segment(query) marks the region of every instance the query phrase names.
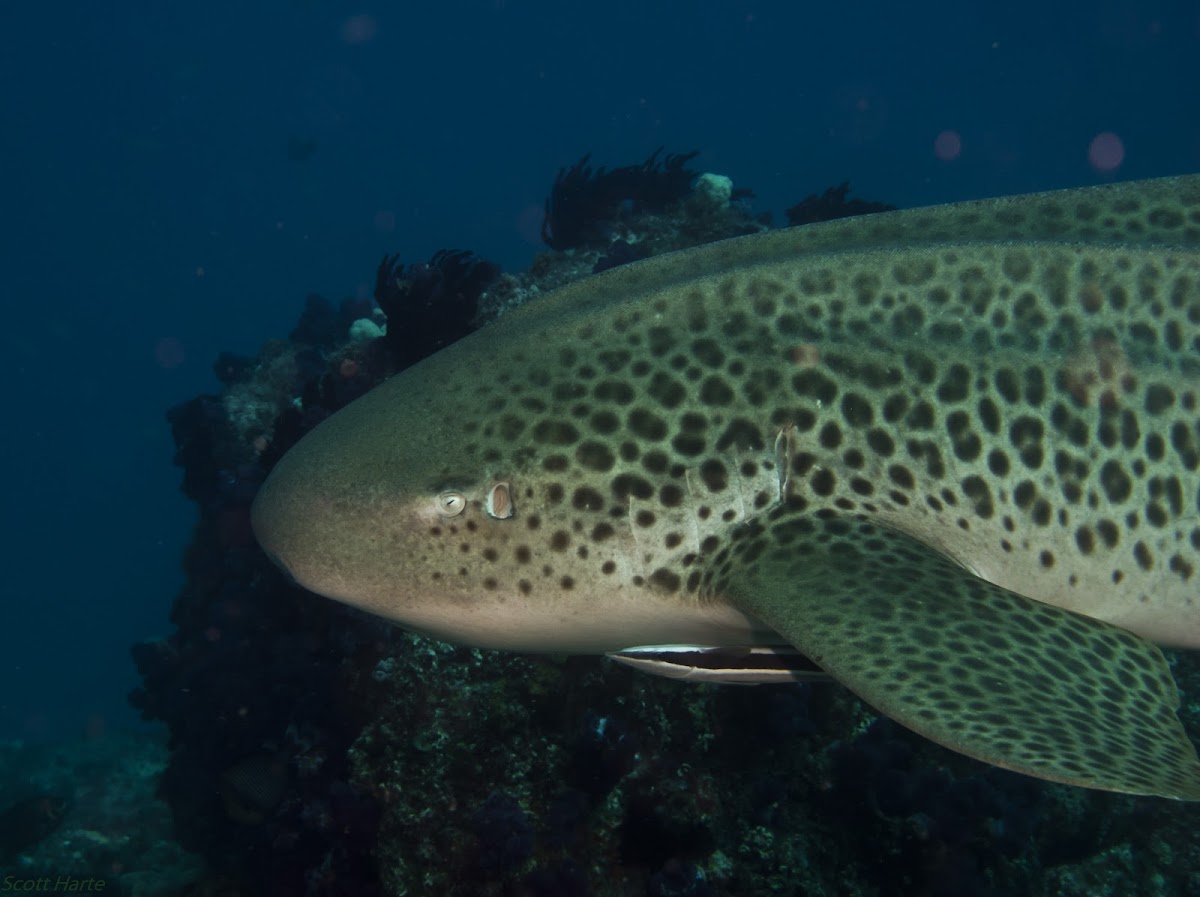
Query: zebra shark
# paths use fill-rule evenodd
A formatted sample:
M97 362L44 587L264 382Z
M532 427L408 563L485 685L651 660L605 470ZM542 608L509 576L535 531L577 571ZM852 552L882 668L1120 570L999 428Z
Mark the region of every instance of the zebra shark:
M643 652L681 645L726 652L728 679L751 651L797 652L883 713L952 750L1039 778L1116 791L1200 801L1200 760L1177 716L1179 693L1159 645L1200 647L1200 174L947 205L848 219L732 239L614 269L548 293L390 379L315 428L277 463L253 505L253 527L262 546L302 586L444 640L511 650L613 654L636 663Z

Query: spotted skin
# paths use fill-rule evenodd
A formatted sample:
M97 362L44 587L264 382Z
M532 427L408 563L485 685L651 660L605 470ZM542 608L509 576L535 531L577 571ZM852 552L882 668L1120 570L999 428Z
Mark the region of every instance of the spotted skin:
M317 428L281 460L256 502L253 521L261 542L303 585L443 638L512 649L602 652L661 642L732 645L790 642L904 724L965 753L1046 778L1117 790L1200 799L1200 765L1173 712L1178 701L1164 659L1148 641L1200 646L1196 580L1200 553L1200 177L1186 177L901 212L742 238L622 268L559 290L402 373ZM871 588L849 589L843 551L851 551ZM488 514L489 497L505 483L508 518ZM826 602L839 603L849 627L823 619ZM955 636L934 644L925 635L953 620ZM439 501L459 495L465 509L448 517Z
M963 573L958 565L909 536L860 516L833 512L814 516L784 504L740 530L712 563L711 585L757 612L781 632L794 633L795 645L881 710L905 720L929 738L983 760L1058 781L1129 792L1197 798L1196 753L1173 712L1179 702L1175 684L1156 647L1125 630L1044 605ZM814 598L780 602L762 599L783 592Z

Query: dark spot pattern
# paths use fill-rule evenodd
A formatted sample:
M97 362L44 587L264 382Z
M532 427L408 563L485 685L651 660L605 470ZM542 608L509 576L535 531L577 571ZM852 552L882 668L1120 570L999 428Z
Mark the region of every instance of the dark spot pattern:
M782 507L768 515L770 523L745 531L718 554L703 589L733 596L805 652L820 652L823 667L875 706L936 741L988 761L1053 780L1147 794L1200 798L1200 769L1193 746L1172 712L1178 701L1169 666L1157 649L1124 630L1020 596L978 578L917 540L858 515L808 516ZM1037 554L1040 569L1054 571L1058 558L1045 548ZM791 583L787 595L773 595L769 582ZM889 650L878 650L884 636Z
M1093 593L1103 605L1113 593L1195 615L1194 576L1200 556L1200 426L1196 397L1200 390L1200 188L1157 189L1154 199L1112 206L1131 186L975 207L968 226L957 210L919 210L869 225L850 222L759 237L719 249L700 249L606 274L601 297L585 281L544 300L555 311L514 316L513 333L532 335L491 380L473 369L436 383L448 402L474 402L437 422L449 440L429 480L451 483L476 475L485 480L464 515L480 521L478 532L425 526L430 564L445 558L440 574L536 604L570 587L574 601L621 588L686 602L725 601L711 586L754 566L768 551L772 516L783 510L810 521L878 516L1021 593L1084 607ZM516 512L507 520L486 520L478 503L494 481L512 481ZM785 528L797 553L842 537L828 526L804 533L797 521ZM464 444L452 444L460 420Z

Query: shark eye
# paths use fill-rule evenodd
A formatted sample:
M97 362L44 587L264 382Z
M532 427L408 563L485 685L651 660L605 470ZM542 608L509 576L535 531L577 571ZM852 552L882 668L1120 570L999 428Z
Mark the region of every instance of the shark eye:
M448 517L456 516L460 514L465 510L466 504L466 498L462 493L449 491L439 494L435 500L435 506L437 511L441 516Z
M514 509L511 494L510 483L502 482L494 485L489 492L486 501L486 510L489 515L498 519L506 519L512 516Z

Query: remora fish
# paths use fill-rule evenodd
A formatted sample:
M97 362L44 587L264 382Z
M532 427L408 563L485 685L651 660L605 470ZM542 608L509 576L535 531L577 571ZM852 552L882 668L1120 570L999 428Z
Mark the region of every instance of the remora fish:
M315 429L278 463L254 505L253 524L263 547L305 587L447 640L512 650L636 654L643 645L792 646L884 713L951 749L1047 780L1200 801L1200 762L1175 713L1180 698L1157 642L1196 648L1200 632L1200 175L895 212L734 239L616 269L538 299L389 380Z

